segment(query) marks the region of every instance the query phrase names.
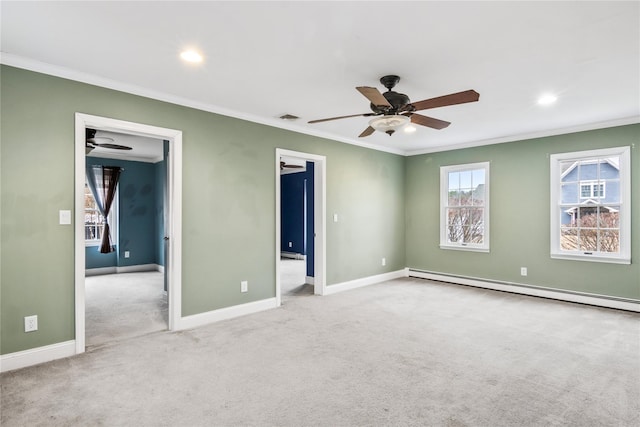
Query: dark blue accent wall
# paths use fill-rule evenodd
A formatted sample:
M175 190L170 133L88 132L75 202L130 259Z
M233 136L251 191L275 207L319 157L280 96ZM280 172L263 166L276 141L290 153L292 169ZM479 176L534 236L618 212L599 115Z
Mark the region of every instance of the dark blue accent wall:
M306 254L305 247L304 222L304 206L305 184L306 172L299 172L281 175L281 251Z
M146 264L158 264L158 216L157 190L158 184L157 177L159 173L156 164L122 160L87 157L86 161L87 165L104 165L119 166L124 168L118 186L118 241L114 242L117 252L108 254L99 254L99 247L93 246L86 247L86 260L85 265L87 269L104 267L141 265ZM129 251L130 257L125 259L125 251Z
M306 256L307 254L306 262L307 276L314 277L314 243L315 239L314 220L314 162L307 162L306 173L306 209Z
M314 162L307 162L306 171L281 175L281 251L297 253L306 255L307 276L313 277L314 253L314 215Z

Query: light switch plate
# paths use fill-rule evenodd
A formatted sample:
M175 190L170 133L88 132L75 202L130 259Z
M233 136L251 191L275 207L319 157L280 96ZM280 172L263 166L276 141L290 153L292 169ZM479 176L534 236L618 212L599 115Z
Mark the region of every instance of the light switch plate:
M60 210L59 213L59 224L62 225L70 225L71 223L71 211L69 210Z

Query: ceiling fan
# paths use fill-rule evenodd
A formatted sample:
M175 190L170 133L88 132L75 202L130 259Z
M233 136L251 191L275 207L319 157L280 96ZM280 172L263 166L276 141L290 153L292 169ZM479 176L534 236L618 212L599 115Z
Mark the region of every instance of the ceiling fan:
M90 153L94 148L99 147L108 149L123 150L132 150L132 147L125 146L113 143L114 139L109 137L104 137L96 136L96 129L86 128L85 153L86 154ZM101 143L97 141L105 141Z
M410 122L416 124L439 130L449 126L450 122L445 121L415 113L417 111L453 105L479 101L479 94L473 90L469 90L420 101L412 103L407 95L391 91L400 80L400 76L388 75L381 78L380 82L388 89L384 94L374 87L360 86L355 88L371 102L370 107L373 112L369 113L342 116L309 121L310 124L346 118L365 116L363 117L380 116L371 120L368 127L358 137L365 137L371 135L377 130L391 135L397 130Z
M288 164L284 161L280 161L280 170L289 169L304 168L304 166L295 164Z

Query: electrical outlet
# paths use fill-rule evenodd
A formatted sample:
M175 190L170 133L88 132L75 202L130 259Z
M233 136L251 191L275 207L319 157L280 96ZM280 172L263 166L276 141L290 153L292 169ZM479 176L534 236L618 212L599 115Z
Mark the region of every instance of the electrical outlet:
M24 326L25 332L30 332L39 330L38 329L38 316L36 315L31 315L33 316L28 316L24 317Z
M333 217L333 221L336 222L338 222L338 214L336 213L334 213Z
M241 292L248 292L248 281L241 281Z
M292 242L288 242L288 247L291 248L292 246Z
M520 272L521 276L527 276L527 267L521 267L521 271Z
M129 258L130 256L130 251L125 251L124 254L124 258Z
M386 266L386 258L382 258L381 264L382 266Z

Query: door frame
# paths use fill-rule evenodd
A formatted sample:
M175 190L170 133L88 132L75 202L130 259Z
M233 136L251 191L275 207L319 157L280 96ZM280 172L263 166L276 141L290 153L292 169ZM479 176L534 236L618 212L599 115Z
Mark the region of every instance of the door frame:
M276 305L281 306L280 260L281 246L281 192L280 169L280 158L284 156L297 158L314 163L314 248L314 295L326 295L326 156L276 148L275 153L275 186L276 192L275 239Z
M84 196L85 174L85 128L88 127L160 139L169 141L169 149L167 185L169 194L166 208L169 218L168 234L164 237L169 237L169 253L164 256L168 267L165 271L168 282L168 330L176 330L180 328L181 312L181 289L182 205L182 131L86 114L75 113L75 212L75 335L75 354L83 353L85 349L85 255L84 224Z

